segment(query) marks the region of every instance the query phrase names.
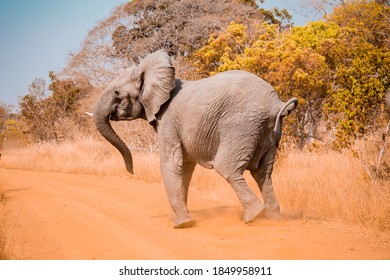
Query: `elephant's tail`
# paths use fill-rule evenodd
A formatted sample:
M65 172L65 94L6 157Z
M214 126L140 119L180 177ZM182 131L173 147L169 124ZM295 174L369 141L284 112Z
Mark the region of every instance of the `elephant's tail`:
M296 98L291 98L291 99L284 103L283 107L280 110L277 115L274 128L274 138L278 144L278 141L279 143L282 133L282 119L286 116L288 115L297 107L298 103L298 99Z

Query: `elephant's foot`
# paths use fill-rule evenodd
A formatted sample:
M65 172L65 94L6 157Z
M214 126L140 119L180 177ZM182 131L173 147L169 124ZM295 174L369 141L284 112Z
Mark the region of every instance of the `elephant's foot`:
M269 209L267 208L265 212L264 216L270 220L281 220L282 217L279 209Z
M177 217L174 223L174 228L188 228L193 226L196 222L189 213L188 215L187 215L183 217Z
M264 205L261 203L256 203L251 206L247 208L245 208L243 220L246 224L251 222L253 221L264 213L266 209Z
M271 220L280 220L281 218L280 207L278 203L276 202L271 205L270 204L266 204L266 206L265 217Z

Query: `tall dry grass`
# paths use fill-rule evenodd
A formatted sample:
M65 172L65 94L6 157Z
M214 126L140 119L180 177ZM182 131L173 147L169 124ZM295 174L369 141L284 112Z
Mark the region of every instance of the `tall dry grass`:
M22 148L7 150L2 152L3 156L0 162L0 167L14 169L71 173L78 174L90 174L120 176L127 176L128 174L124 166L123 159L116 149L103 140L99 141L92 137L82 135L77 138L59 143L54 141L52 142L45 142L29 145ZM136 153L133 156L136 174L143 173L150 174L144 178L149 181L154 181L161 182L161 178L158 164L159 160L157 154L145 153Z
M293 150L283 152L275 165L273 177L275 191L280 202L283 214L293 216L330 220L336 220L365 226L383 231L390 232L390 183L386 181L371 181L367 175L362 163L347 152L340 153L334 152L314 152ZM105 141L100 141L88 136L81 136L75 140L61 143L44 143L32 145L21 149L5 151L0 163L0 167L74 173L99 174L121 176L152 182L162 183L159 165L159 158L157 154L133 152L135 175L129 175L126 171L120 154ZM223 201L227 203L237 203L237 199L232 189L215 171L197 167L191 182L191 190L204 192L207 199L215 201ZM259 193L257 185L247 172L245 175L251 187Z
M274 174L274 182L277 194L285 213L298 216L312 218L336 220L367 226L390 232L390 183L385 181L371 181L360 161L348 152L339 153L335 152L319 153L314 152L288 151L277 163Z

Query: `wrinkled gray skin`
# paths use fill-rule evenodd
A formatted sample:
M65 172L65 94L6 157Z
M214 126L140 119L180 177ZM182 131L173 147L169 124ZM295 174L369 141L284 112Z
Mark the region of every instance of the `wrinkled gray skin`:
M191 227L195 222L187 208L188 188L195 165L199 164L207 168L213 168L231 184L244 209L243 222L249 223L266 211L269 216L279 214L279 204L274 194L271 177L274 160L281 134L283 117L289 114L297 105L297 99L294 98L287 102L282 102L272 87L259 77L244 71L228 71L209 78L196 81L187 81L175 80L175 74L169 57L163 49L148 56L137 66L128 69L112 82L102 94L96 105L94 112L94 121L100 133L122 153L128 172L133 173L132 154L111 127L110 121L132 120L138 118L144 118L155 127L158 134L161 170L169 202L176 215L174 228ZM264 205L248 186L243 176L244 170L250 170L262 193Z

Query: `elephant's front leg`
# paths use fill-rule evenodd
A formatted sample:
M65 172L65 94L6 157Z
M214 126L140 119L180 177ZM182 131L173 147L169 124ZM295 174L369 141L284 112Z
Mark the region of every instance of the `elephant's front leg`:
M187 207L188 185L194 166L192 166L192 170L185 170L185 165L183 165L183 160L181 148L179 145L171 153L166 151L167 150L160 151L160 157L161 170L164 183L169 203L176 215L176 218L174 222L174 228L181 228L190 227L196 223L189 212Z
M185 199L186 205L188 202L188 198L189 186L196 164L195 162L185 161L183 164L183 183L185 194Z

